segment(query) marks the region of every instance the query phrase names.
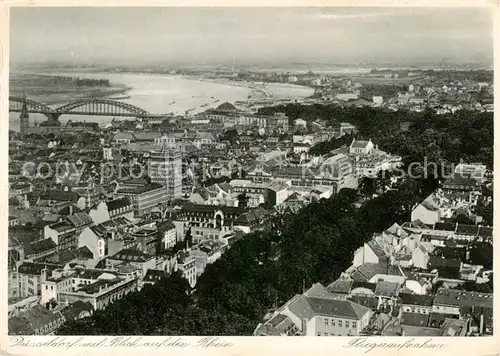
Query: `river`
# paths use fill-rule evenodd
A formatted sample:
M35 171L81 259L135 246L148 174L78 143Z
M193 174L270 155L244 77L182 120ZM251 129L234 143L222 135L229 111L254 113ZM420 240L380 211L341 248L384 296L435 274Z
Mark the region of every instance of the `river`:
M246 100L250 94L255 93L253 89L245 86L241 82L233 83L229 82L225 83L202 80L173 75L117 73L98 73L66 72L56 71L58 72L44 72L48 75L73 76L84 78L92 78L109 79L111 84L121 84L131 88L126 94L117 96L120 100L139 107L155 114L169 114L184 115L188 110L191 115L217 106L224 102L232 102ZM285 98L300 99L312 95L314 91L312 88L288 84L269 83L265 85L267 91L272 93L273 97L278 99ZM70 119L74 121L86 121L97 122L102 125L112 120L113 117L64 115L59 119L63 123ZM19 113L9 113L10 130L19 130ZM47 119L44 115L31 113L30 118L31 124L43 122ZM66 104L73 100L71 97L62 97L60 101L51 108ZM26 97L39 101L44 101L43 97L30 97L29 92Z

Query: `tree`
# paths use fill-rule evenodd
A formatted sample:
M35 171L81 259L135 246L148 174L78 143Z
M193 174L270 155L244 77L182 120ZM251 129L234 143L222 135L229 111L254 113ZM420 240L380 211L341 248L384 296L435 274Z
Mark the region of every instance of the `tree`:
M377 192L377 185L375 179L367 177L363 177L359 185L359 192L363 197L368 198L372 198L374 194L378 193Z
M248 206L248 202L250 198L245 194L247 193L242 193L237 196L238 200L238 207L242 209L246 209Z

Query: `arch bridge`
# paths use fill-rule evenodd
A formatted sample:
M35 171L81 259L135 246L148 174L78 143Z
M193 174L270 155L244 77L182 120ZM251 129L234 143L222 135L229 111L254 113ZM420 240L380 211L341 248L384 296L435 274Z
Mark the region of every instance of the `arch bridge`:
M41 113L52 119L57 119L62 115L77 115L100 116L126 117L147 118L157 118L163 115L152 114L145 110L136 106L119 101L108 99L87 99L77 100L56 108L52 108L42 103L19 97L9 96L9 112L21 112L25 104L29 113Z

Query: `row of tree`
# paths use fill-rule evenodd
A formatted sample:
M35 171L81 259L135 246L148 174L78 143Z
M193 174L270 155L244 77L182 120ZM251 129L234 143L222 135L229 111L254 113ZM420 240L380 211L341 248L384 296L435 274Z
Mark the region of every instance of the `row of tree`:
M218 261L208 266L198 281L195 292L191 295L186 294L189 288L181 276L174 274L153 286L146 286L142 291L130 294L112 304L105 311L98 311L90 318L69 322L60 330L61 334L73 334L174 335L250 335L255 327L274 306L279 305L315 282L331 283L351 264L355 250L371 237L373 232L382 231L396 221L401 223L408 220L410 208L427 194L424 181L408 181L398 190L390 191L357 207L358 196L356 191L344 190L330 199L311 203L297 214L278 215L273 218L273 229L249 234L234 244Z
M283 112L292 120L301 118L309 122L319 119L324 120L332 126L337 126L342 122L347 122L356 126L358 130L358 138L371 139L387 152L393 152L401 155L406 163L415 162L432 162L438 164L445 162L457 163L461 160L473 162L481 162L492 169L493 163L493 113L486 112L458 111L453 114L438 115L429 109L422 112L399 111L395 112L379 108L365 107L360 108L350 107L342 107L335 105L312 105L291 104L259 109L260 114L271 115L277 112ZM312 152L324 154L329 147L325 145L324 149L318 149Z

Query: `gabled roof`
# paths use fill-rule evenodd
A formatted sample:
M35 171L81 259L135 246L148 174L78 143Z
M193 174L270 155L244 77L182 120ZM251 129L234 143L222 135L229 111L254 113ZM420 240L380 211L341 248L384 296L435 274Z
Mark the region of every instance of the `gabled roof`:
M475 225L472 225L458 224L457 229L455 233L457 234L466 235L470 235L475 236L477 235L479 230L479 226Z
M40 199L45 200L61 201L66 202L77 202L79 198L78 194L74 192L70 192L55 190L50 190L45 192L40 195Z
M57 246L51 238L47 238L42 240L37 241L25 246L24 247L25 256L27 256L35 254L46 251L49 251L55 248L57 248Z
M90 217L86 212L80 212L75 214L74 214L67 217L67 219L73 226L77 228L88 225L93 223L93 221Z
M39 304L23 312L21 312L19 316L26 319L30 323L34 330L39 329L59 319L63 319L64 318L60 312L53 313L44 307Z
M308 297L327 298L333 298L333 295L320 283L316 283L304 293L304 296Z
M429 314L403 312L402 314L401 321L401 325L417 326L422 327L427 327L429 320Z
M309 304L306 297L302 295L297 295L291 299L286 305L290 311L300 319L305 319L309 320L314 317L314 313Z
M493 308L493 294L489 293L469 292L465 291L440 288L435 296L433 304L454 306L461 307L481 307L491 309Z
M373 240L368 241L367 244L375 254L378 258L387 257L387 254L379 243L372 239Z
M397 283L390 282L380 280L382 281L378 281L376 287L375 291L375 295L387 297L396 297L398 294L400 289L400 285Z
M431 295L422 295L406 293L399 293L399 297L402 303L403 304L410 305L431 306L432 306L433 302L433 296Z
M121 197L123 198L114 199L116 200L107 201L106 204L108 211L113 211L122 208L128 207L132 205L132 204L129 197Z
M447 223L441 222L437 222L434 226L434 230L448 231L453 232L456 230L456 224Z
M317 298L306 298L314 314L317 315L353 319L358 320L362 318L370 309L361 305L348 301L331 299Z
M493 228L491 227L483 227L483 226L479 228L479 230L478 235L484 237L492 237L493 233Z
M352 144L351 142L351 147L356 148L366 148L366 147L370 142L371 141L363 140L353 140Z
M327 286L327 290L331 293L340 294L349 294L352 288L353 288L353 283L355 283L351 280L339 279Z
M373 277L378 274L387 275L391 275L404 277L400 269L396 266L391 265L387 263L376 264L370 263L366 263L359 266L352 274L353 280L360 282L364 282L368 281Z

